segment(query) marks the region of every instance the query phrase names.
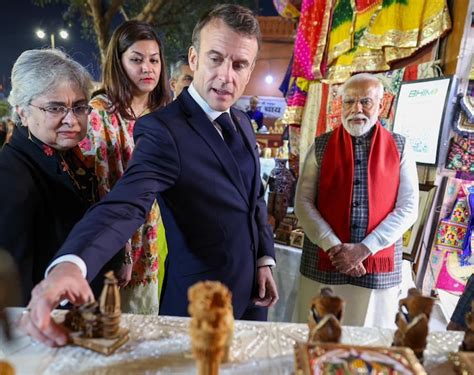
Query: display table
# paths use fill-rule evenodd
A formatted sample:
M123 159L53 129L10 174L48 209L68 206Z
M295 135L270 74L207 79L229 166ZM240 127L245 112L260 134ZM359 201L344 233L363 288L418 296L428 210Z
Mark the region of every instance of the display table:
M48 348L15 330L15 341L8 343L0 340L0 358L9 360L14 366L18 374L75 374L79 373L108 374L195 374L195 363L191 356L190 341L188 334L189 318L165 317L123 314L122 325L130 330L130 340L113 355L106 357L86 349L72 346L61 348ZM268 323L237 321L231 351L231 362L221 366L220 374L291 374L293 370L293 345L296 340L305 340L307 336L307 326L303 324L281 323ZM425 363L429 374L440 374L447 375L452 373L450 364L441 364L446 361L448 352L455 351L462 340L463 334L459 332L435 332L430 334ZM343 327L342 343L357 345L389 346L392 340L393 331L384 329ZM15 308L12 314L18 316L21 310Z
M299 286L299 282L300 274L299 270L301 261L302 249L276 243L275 244L276 265L273 271L273 275L278 289L279 299L275 307L269 310L268 320L274 322L294 322L295 317L294 314L295 305L297 301L297 294ZM402 273L401 296L406 296L408 290L415 286L411 273L411 263L405 259L402 263ZM320 291L315 291L316 296Z
M278 289L279 299L275 306L269 310L268 316L268 320L274 322L292 322L299 284L299 278L300 274L299 270L300 266L302 250L294 247L275 243L275 253L277 262L273 272L273 276Z

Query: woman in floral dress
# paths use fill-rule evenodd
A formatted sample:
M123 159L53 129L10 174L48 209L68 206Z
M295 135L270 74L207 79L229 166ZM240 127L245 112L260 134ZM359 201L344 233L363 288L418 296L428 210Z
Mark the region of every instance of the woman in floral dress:
M93 109L89 117L87 135L80 145L84 154L95 159L95 171L99 184L99 194L102 198L110 191L123 174L131 157L134 148L133 131L136 119L169 103L170 97L162 47L155 31L149 24L137 21L127 21L117 28L110 41L103 70L103 87L93 95L90 105ZM159 273L165 271L159 268L160 257L164 257L167 251L163 227L157 203L155 201L145 223L133 236L125 246L124 264L118 275L121 287L122 311L126 312L148 314L157 314L159 306L159 294L158 285ZM158 242L157 236L163 237Z

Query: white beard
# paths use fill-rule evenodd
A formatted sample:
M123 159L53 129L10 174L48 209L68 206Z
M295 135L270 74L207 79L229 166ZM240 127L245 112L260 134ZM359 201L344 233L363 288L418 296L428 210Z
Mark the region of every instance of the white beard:
M377 112L372 118L368 118L367 116L360 114L355 115L346 117L347 118L342 118L342 123L345 129L351 136L358 137L363 135L367 133L376 123L378 118ZM354 119L360 119L366 122L362 125L352 124L348 121Z

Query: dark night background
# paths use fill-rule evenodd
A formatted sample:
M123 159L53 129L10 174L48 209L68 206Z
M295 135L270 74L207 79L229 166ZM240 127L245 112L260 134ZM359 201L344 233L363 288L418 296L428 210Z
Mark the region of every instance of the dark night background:
M37 48L48 47L50 42L49 33L54 32L56 36L56 47L61 48L87 68L96 80L100 80L100 72L98 50L94 41L84 39L81 35L81 29L79 21L68 26L62 15L68 6L61 4L53 4L43 7L35 6L32 0L7 0L2 2L2 10L0 14L0 83L4 89L4 93L0 92L0 100L3 95L7 96L9 91L11 69L15 60L24 50ZM272 16L277 15L271 0L259 0L259 15ZM58 33L61 28L68 30L69 36L68 40L63 40L58 37ZM35 33L38 28L42 28L49 35L44 39L39 39Z

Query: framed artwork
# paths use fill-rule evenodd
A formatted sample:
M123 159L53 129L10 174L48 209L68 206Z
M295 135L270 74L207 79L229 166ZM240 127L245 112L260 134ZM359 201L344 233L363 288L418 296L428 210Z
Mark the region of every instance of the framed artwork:
M423 236L424 228L432 206L436 191L437 186L431 185L419 184L419 200L418 219L403 235L403 258L413 262L416 260L420 246L420 241Z
M451 77L435 78L415 81L403 82L399 90L394 120L393 131L407 137L407 143L412 147L416 163L430 165L436 165L438 160L438 151L441 138L441 131L445 116L446 110L446 105L450 90L451 82Z

